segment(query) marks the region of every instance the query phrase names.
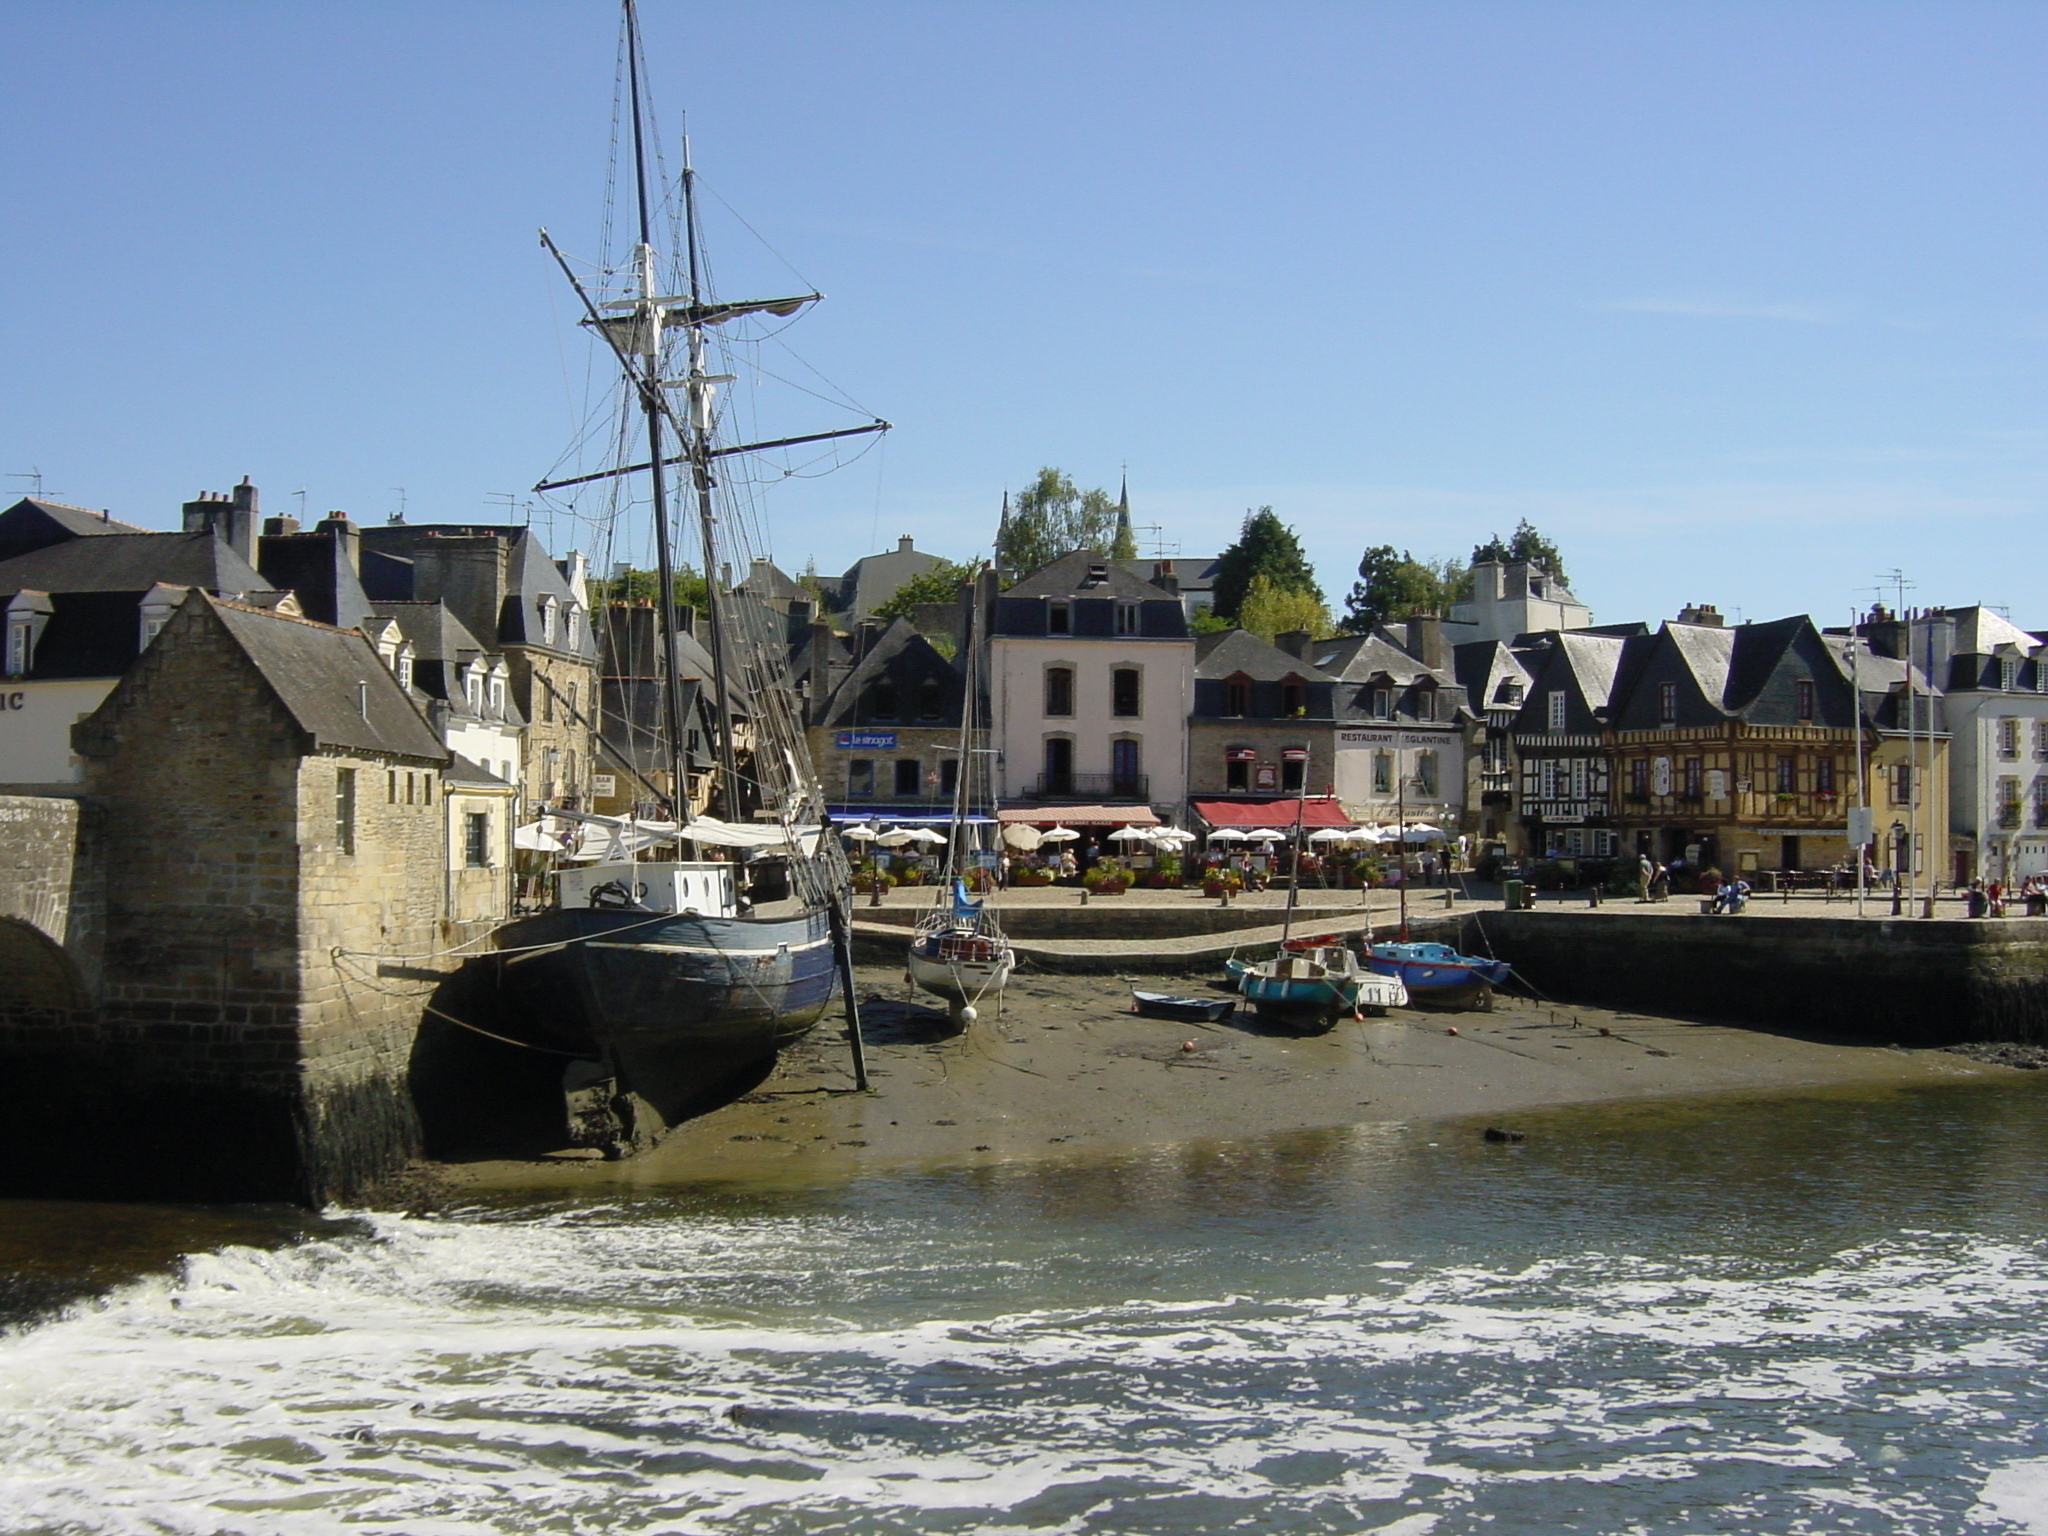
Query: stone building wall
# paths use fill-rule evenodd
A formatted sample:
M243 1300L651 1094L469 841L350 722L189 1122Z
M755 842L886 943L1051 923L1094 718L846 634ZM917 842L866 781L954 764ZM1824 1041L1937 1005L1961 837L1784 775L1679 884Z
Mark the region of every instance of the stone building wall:
M589 797L593 768L611 769L594 761L595 735L590 725L596 718L598 671L596 662L523 645L507 649L512 692L527 720L522 786L530 809L569 795ZM556 769L551 779L547 770L549 750L555 751ZM568 706L572 691L576 703L574 713Z

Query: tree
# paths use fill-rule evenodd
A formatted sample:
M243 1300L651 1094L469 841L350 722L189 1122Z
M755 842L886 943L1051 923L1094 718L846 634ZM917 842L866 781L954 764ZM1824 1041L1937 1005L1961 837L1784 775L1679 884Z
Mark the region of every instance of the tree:
M1367 549L1361 557L1358 582L1349 594L1343 627L1347 633L1362 634L1381 623L1419 613L1443 613L1448 593L1442 562L1416 560L1410 553L1384 545Z
M1042 468L1031 485L1016 495L996 540L995 559L1000 567L1023 575L1069 552L1085 549L1101 555L1110 552L1117 539L1117 505L1102 489L1080 490L1062 470L1049 466Z
M620 567L615 574L596 583L597 600L600 605L622 603L652 603L657 593L659 581L658 572L630 567ZM707 603L708 583L689 563L679 563L673 569L673 599L676 604L703 608Z
M1472 562L1525 563L1540 567L1561 584L1568 585L1561 555L1556 545L1525 518L1520 520L1512 537L1504 541L1497 533L1473 551Z
M1270 576L1254 576L1240 608L1238 626L1270 642L1279 634L1295 631L1306 631L1313 635L1327 634L1332 623L1327 608L1317 594L1278 586Z
M872 609L871 616L885 622L899 618L914 619L914 610L919 604L957 601L959 587L973 579L974 569L971 565L940 559L933 567L901 584L884 600Z
M1320 604L1323 595L1293 530L1279 520L1269 505L1246 514L1238 540L1219 557L1213 592L1213 607L1221 617L1241 620L1241 608L1255 577L1266 576L1276 589L1309 594Z

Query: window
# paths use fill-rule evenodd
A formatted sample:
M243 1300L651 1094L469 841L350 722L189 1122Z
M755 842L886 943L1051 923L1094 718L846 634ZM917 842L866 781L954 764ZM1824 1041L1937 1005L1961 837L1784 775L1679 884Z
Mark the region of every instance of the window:
M1415 753L1416 789L1424 798L1434 798L1438 792L1437 763L1437 754L1429 749Z
M1415 690L1414 717L1421 722L1433 722L1437 720L1437 692L1434 687L1424 686Z
M1568 696L1564 691L1551 691L1546 698L1548 730L1554 733L1565 731L1567 724Z
M356 850L355 828L356 816L356 770L351 768L337 769L334 810L334 833L337 850L342 854L353 855Z
M1684 758L1682 768L1682 793L1685 798L1695 800L1703 799L1704 789L1704 766L1702 758L1695 756Z
M7 627L5 669L8 674L14 676L24 675L29 669L31 627L26 619L10 620Z
M1796 774L1796 759L1789 755L1779 755L1775 761L1775 792L1782 795L1795 793L1797 787Z
M1372 714L1376 719L1389 719L1393 715L1393 697L1391 689L1379 688L1372 691Z
M1064 601L1055 601L1050 603L1048 609L1047 632L1052 635L1071 635L1071 611L1070 604Z
M1112 672L1112 711L1115 716L1129 718L1142 714L1140 693L1141 675L1136 668L1119 668Z
M960 765L959 758L948 757L942 760L940 766L940 790L943 797L950 799L957 794Z
M2009 692L2014 691L2017 685L2019 661L2015 655L2004 655L1999 658L2000 687L2001 691Z
M536 681L540 684L542 700L542 717L544 722L553 723L555 716L555 695L549 679L542 674L536 674Z
M920 792L922 772L921 763L916 759L897 759L894 764L894 794L898 797L916 797Z
M1073 741L1063 737L1048 737L1044 743L1044 774L1043 789L1046 794L1062 795L1071 794L1073 786Z
M433 802L433 792L435 780L431 772L421 775L422 804L430 806Z
M2048 760L2048 719L2035 721L2034 736L2034 755L2037 760Z
M2000 758L2009 760L2018 758L2019 752L2020 720L2012 717L2004 717L1997 720L1997 751Z
M506 709L505 684L503 677L493 677L490 684L490 706L493 714L502 717Z
M1300 679L1291 677L1282 681L1281 688L1281 709L1283 716L1298 717L1306 714L1305 685Z
M1658 684L1659 710L1658 716L1660 723L1666 724L1675 723L1677 719L1677 683L1666 681Z
M1250 695L1250 681L1242 677L1234 677L1226 681L1224 692L1224 714L1232 716L1244 716L1248 711Z
M943 690L936 680L928 679L919 684L917 712L920 720L936 720L943 716Z
M409 771L404 774L404 804L409 805L415 804L416 788L416 775Z
M1065 667L1047 668L1045 675L1045 714L1049 717L1070 717L1073 713L1073 670Z
M396 656L396 675L399 686L409 692L414 686L414 658L409 650L403 650Z
M872 760L862 759L853 759L848 762L848 784L847 791L849 799L860 800L872 797L874 784L874 764Z
M879 679L870 687L868 695L868 711L870 718L877 720L896 720L898 713L897 691L892 680Z
M1815 791L1818 796L1831 797L1836 796L1836 759L1831 756L1822 756L1815 761Z
M547 595L539 600L539 613L542 645L554 646L556 637L556 599Z
M1112 794L1128 796L1136 795L1140 789L1140 743L1135 739L1121 738L1111 741Z
M472 868L485 868L490 866L489 849L489 814L480 813L468 813L465 817L465 864Z
M1283 749L1281 787L1284 792L1299 793L1303 788L1306 769L1306 750L1298 748Z
M580 636L580 608L573 603L566 606L564 612L565 646L572 651L578 647Z
M572 722L578 719L580 712L580 683L572 681L568 684L567 697L567 708L568 716Z
M1374 793L1378 795L1390 795L1393 791L1393 759L1391 753L1379 752L1374 754L1372 780Z
M1815 685L1811 680L1801 679L1795 683L1796 699L1796 718L1803 722L1811 722L1815 715Z
M1629 792L1632 797L1647 799L1649 792L1649 764L1647 759L1637 758L1629 761Z
M1140 627L1140 605L1135 601L1120 600L1116 605L1115 616L1115 632L1119 635L1138 635Z
M1225 777L1226 789L1234 791L1247 791L1250 787L1250 773L1255 754L1253 749L1246 747L1230 747L1225 750Z
M2015 777L1999 777L1996 782L1997 816L1998 825L2005 828L2016 828L2021 819L2019 780Z
M2036 778L2033 782L2034 797L2033 816L2033 823L2036 828L2048 827L2048 778Z
M1893 805L1907 805L1911 802L1912 770L1910 763L1901 763L1890 765L1890 800Z

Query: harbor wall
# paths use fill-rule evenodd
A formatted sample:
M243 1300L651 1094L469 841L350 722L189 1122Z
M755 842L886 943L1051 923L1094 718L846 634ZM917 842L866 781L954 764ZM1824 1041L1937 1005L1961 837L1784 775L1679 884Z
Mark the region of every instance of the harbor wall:
M1550 997L1680 1016L1849 1035L1881 1043L1924 1048L1979 1040L2048 1045L2048 918L1990 921L1773 917L1641 916L1622 911L1498 911L1466 914L1458 942L1472 952L1509 958L1524 981Z

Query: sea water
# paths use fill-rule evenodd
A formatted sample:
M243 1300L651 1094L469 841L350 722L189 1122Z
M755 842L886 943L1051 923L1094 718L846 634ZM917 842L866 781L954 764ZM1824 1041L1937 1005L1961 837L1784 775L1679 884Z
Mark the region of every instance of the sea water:
M744 1533L1591 1533L2048 1531L2047 1085L2015 1074L2010 1086L1603 1106L1520 1116L1524 1143L1487 1143L1477 1122L1362 1127L1067 1162L888 1172L831 1184L684 1187L620 1198L500 1197L427 1219L368 1212L267 1234L224 1229L190 1253L0 1334L0 1529L11 1532ZM0 1207L0 1219L69 1230L63 1212Z

